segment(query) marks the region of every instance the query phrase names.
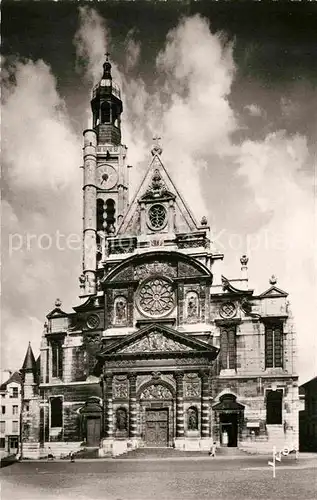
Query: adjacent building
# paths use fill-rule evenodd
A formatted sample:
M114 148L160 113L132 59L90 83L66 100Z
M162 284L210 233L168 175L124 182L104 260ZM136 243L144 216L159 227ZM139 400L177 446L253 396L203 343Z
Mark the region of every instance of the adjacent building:
M56 454L86 446L98 448L100 456L110 453L118 454L136 446L171 446L183 450L207 450L215 439L219 445L262 450L277 446L296 446L298 442L298 385L295 334L287 293L278 287L273 275L267 289L256 295L248 280L248 257L240 257L238 277L230 279L220 273L224 255L216 248L206 217L198 222L183 199L163 161L162 148L156 139L142 184L129 204L127 150L121 139L121 117L123 109L119 87L112 81L111 64L106 60L102 78L92 92L92 128L84 131L83 166L83 272L80 278L80 300L72 312L65 312L59 299L48 314L42 335L39 381L33 354L30 347L23 370L25 403L29 410L29 419L24 430L23 445L24 456L40 456L49 446Z
M18 371L10 374L8 379L1 384L0 388L1 408L0 431L0 452L4 455L17 453L19 447L20 425L21 397L21 377Z
M304 402L304 409L299 412L299 441L300 451L306 451L317 452L317 376L300 386L300 392Z

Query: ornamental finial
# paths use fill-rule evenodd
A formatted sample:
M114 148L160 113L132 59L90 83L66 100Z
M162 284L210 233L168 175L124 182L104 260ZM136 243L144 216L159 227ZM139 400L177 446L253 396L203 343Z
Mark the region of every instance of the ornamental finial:
M240 262L242 266L246 267L247 265L249 260L247 256L246 255L242 255L240 259Z
M156 154L161 155L163 150L159 143L159 140L162 138L157 135L153 137L154 144L151 150L152 155L154 156Z
M275 285L277 283L277 279L275 275L273 273L270 279L269 278L269 282L271 285Z
M55 300L55 306L56 308L60 308L62 304L61 300L58 298Z

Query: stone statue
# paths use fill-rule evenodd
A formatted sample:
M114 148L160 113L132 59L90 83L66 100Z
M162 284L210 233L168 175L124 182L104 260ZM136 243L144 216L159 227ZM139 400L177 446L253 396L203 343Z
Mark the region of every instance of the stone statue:
M119 297L121 298L117 298L115 305L115 322L118 323L124 323L126 320L127 315L126 308L126 301L125 297Z
M188 294L187 299L187 318L192 319L197 319L198 317L198 297L196 293L192 292L193 293Z
M127 411L123 408L119 408L116 412L116 426L117 430L122 431L128 430L127 429Z
M188 411L188 430L197 430L198 426L197 411L195 408L189 408Z

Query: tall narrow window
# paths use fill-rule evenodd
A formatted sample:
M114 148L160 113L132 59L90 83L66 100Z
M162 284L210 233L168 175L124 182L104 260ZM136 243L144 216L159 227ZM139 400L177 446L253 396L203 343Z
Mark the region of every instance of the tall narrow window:
M97 219L96 221L97 231L101 231L105 228L103 228L104 217L103 219L104 209L104 202L102 199L98 198L97 200L96 219Z
M229 326L221 328L220 347L220 355L221 369L236 369L236 326Z
M108 102L104 102L101 107L101 123L110 123L111 119L111 110L110 105Z
M274 391L272 390L267 392L266 401L266 423L269 425L282 424L282 412L283 390L276 390Z
M62 427L62 422L63 404L62 397L53 397L55 398L51 398L50 402L51 422L51 427Z
M62 342L60 341L52 341L52 376L62 378L63 372L63 353Z
M107 222L106 230L108 234L114 233L115 231L114 225L115 221L115 204L114 200L110 199L107 199L106 204L106 224Z
M265 325L265 368L283 367L283 333L282 324L272 324L274 323Z

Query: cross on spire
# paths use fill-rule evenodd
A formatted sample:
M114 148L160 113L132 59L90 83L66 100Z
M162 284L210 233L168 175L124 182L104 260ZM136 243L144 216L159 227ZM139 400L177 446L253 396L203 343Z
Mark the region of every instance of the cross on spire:
M162 151L162 149L159 143L159 140L162 138L157 135L156 134L153 138L154 144L152 148L151 152L153 156L156 154L161 155Z
M156 134L153 138L154 143L155 141L155 146L159 146L159 142L158 141L162 138L157 135Z
M110 54L108 51L105 53L106 59L107 62L109 59Z

